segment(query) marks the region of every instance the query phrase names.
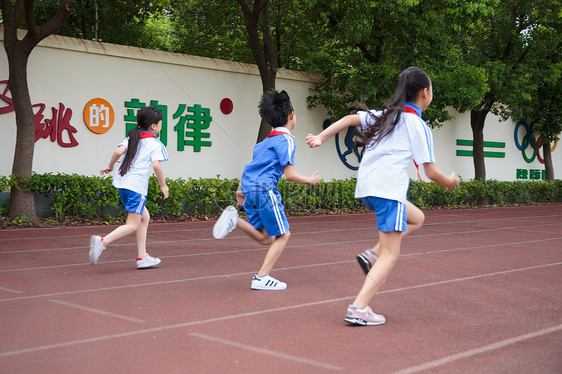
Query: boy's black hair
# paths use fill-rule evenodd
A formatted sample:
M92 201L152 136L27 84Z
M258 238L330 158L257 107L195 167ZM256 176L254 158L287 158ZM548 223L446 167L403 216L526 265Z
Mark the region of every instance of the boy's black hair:
M288 116L294 111L289 96L286 91L277 92L277 91L273 89L264 93L261 98L260 102L258 106L260 116L272 126L275 127L285 126L287 123Z

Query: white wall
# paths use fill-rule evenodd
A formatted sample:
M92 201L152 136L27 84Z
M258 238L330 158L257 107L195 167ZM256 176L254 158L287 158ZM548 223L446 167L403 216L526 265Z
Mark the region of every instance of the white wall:
M29 86L33 104L42 103L46 105L44 113L46 120L52 117L51 107L59 108L59 103L72 110L71 125L78 131L74 134L79 146L66 148L49 139L40 139L36 142L33 169L36 173L55 172L95 175L106 165L114 148L125 136L125 102L135 98L147 103L154 99L168 107L168 150L170 162L163 164L165 175L172 178L224 177L231 178L239 177L246 162L250 159L259 124L257 105L261 91L261 82L257 68L252 65L142 49L56 36L51 36L33 50L28 66ZM327 113L322 109L308 109L306 100L316 76L299 72L282 70L278 73L277 88L286 90L291 97L297 117L297 126L293 132L297 141L296 167L302 174L310 174L317 169L325 180L354 177L357 173L343 165L336 151L335 140L331 140L320 148L309 150L304 141L306 134L320 132ZM528 165L515 146L513 133L515 121L500 122L491 114L487 120L484 132L486 141L505 142L505 158L486 158L487 179L516 180L516 169L545 169L537 160ZM456 119L434 130L437 165L446 173L454 170L466 180L474 178L473 158L456 156L456 149L469 149L456 145L456 139L472 139L468 114L456 114ZM195 103L209 109L213 119L209 128L211 147L202 147L201 152L194 152L192 147L186 146L184 151L177 151L177 133L173 130L178 121L171 117L182 103L192 107ZM103 134L95 134L86 127L82 113L87 101L98 97L103 98L111 104L115 112L115 123L109 131ZM11 173L15 142L15 117L13 113L0 114L0 123L3 133L0 143L0 155L3 161L0 167L0 175L7 175ZM562 146L553 153L556 178L562 176ZM0 56L0 81L8 79L7 58L3 47ZM230 98L234 104L234 111L228 115L221 112L219 105L222 98ZM413 165L409 170L412 178L417 177ZM0 99L0 108L7 105ZM4 39L0 28L0 41Z

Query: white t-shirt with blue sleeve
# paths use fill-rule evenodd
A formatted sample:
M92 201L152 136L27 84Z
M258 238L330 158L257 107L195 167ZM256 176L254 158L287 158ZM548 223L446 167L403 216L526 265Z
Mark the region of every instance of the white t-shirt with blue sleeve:
M113 184L116 188L127 189L138 193L142 195L146 196L148 191L148 181L150 174L150 170L153 161L168 161L168 155L165 146L156 138L149 137L139 139L139 143L137 152L131 164L129 171L123 176L120 175L119 170L120 164L116 164L113 180ZM127 137L118 145L128 147L129 138Z
M409 183L409 177L407 173L407 167L413 160L419 165L426 163L435 163L435 158L433 148L433 136L429 127L421 117L421 109L413 103L406 103L415 109L418 115L412 113L402 112L400 120L392 132L376 144L372 143L366 146L364 154L359 167L356 188L355 197L360 198L370 196L379 197L398 201L405 203L407 199L407 194ZM368 112L364 111L357 112L361 120L362 131L375 122L373 116L380 116L382 112L373 110Z

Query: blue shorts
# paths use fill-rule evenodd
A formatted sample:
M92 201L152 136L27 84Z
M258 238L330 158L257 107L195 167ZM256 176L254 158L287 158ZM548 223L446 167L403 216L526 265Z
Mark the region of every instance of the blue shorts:
M280 193L276 190L269 190L267 191L251 191L246 194L244 206L249 223L257 229L265 228L269 236L279 236L285 233L289 230L289 224L285 215Z
M145 196L133 191L125 189L118 189L121 200L124 206L126 211L129 212L137 213L142 215L145 207L146 200L146 196Z
M362 198L363 202L372 210L375 212L377 224L377 229L382 232L390 232L395 231L406 232L407 228L407 217L405 204L395 200L391 200L383 198L369 196Z

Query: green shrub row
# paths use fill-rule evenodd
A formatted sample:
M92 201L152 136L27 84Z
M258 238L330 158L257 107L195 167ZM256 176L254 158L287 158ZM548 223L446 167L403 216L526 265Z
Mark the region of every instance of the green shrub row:
M548 181L526 181L504 182L492 180L484 182L478 181L463 181L457 189L449 192L434 183L428 183L411 180L408 199L422 209L437 208L474 207L485 201L491 205L549 204L562 202L562 180ZM112 218L123 214L117 189L113 187L111 177L100 177L48 173L46 174L34 174L30 183L24 184L25 188L47 200L53 216L60 218L71 216ZM151 177L149 181L149 191L146 205L152 216L185 214L200 219L215 217L226 205L235 204L235 192L239 183L238 179L210 178L166 179L171 193L168 199L163 200L156 177ZM326 181L315 187L291 183L283 179L279 182L279 190L282 195L285 208L289 215L356 211L364 207L361 201L354 198L355 178L350 179ZM0 192L8 192L21 178L2 176L0 180ZM4 201L0 208L0 214L6 215L8 203Z

